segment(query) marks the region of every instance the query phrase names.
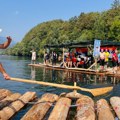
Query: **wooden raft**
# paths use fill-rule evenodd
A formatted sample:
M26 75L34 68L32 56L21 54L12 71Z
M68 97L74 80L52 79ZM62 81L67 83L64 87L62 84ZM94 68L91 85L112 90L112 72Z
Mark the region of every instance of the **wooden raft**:
M105 71L101 72L99 72L95 70L83 68L63 68L59 66L61 65L57 66L59 65L53 66L49 64L50 65L45 65L42 63L38 64L28 64L28 66L35 67L43 67L47 69L54 70L60 70L65 71L76 72L83 73L92 74L103 75L107 75L105 74L106 72Z
M28 114L25 114L21 120L42 120L45 115L50 108L52 103L56 101L57 101L58 97L57 95L53 94L45 93L47 94L45 94L38 100L38 104L36 104L26 113Z
M0 100L4 99L6 97L12 94L12 92L6 89L0 89Z
M29 105L30 103L29 109L27 109L25 114L22 116L20 116L21 120L45 120L43 119L52 120L66 120L69 118L70 120L74 119L75 120L115 120L115 118L116 118L120 119L120 97L116 96L115 97L111 97L109 101L104 100L106 99L101 99L95 102L93 99L87 96L83 95L80 94L75 91L70 93L63 93L58 96L58 95L50 93L46 93L44 94L39 98L37 98L36 94L37 93L28 91L22 95L18 93L14 93L8 90L4 89L0 89L0 94L4 96L4 98L1 98L0 103L0 120L8 120L15 117L13 115L17 114L21 109L25 109L23 107L27 104ZM71 111L72 112L76 113L74 115L70 116ZM74 111L70 108L75 107ZM30 101L34 101L31 103L33 103L31 106Z
M91 67L86 69L87 68L64 68L60 67L60 65L53 66L50 64L46 65L42 63L38 63L40 64L28 64L28 66L35 67L43 67L47 69L54 70L52 69L57 70L67 71L71 72L80 73L84 74L82 73L86 74L99 75L107 76L105 75L109 76L114 77L120 77L120 70L118 71L116 72L118 73L113 73L113 71L111 69L106 71L105 69L105 71L101 71L90 69L92 66Z
M95 115L94 102L90 97L86 96L83 96L77 100L76 105L77 107L77 111L76 120L95 120Z

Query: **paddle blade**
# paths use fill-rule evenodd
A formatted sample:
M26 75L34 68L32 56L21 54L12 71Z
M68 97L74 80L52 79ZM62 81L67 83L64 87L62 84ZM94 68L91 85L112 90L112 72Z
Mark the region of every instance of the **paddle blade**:
M89 93L90 92L95 96L99 96L109 92L112 91L113 87L106 87L104 88L99 88L93 89L89 89Z

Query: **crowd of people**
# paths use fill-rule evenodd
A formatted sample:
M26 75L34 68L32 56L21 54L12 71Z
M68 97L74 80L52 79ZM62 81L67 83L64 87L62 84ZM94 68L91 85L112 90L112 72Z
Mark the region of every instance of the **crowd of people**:
M112 67L113 69L114 74L116 71L117 73L117 70L120 64L120 52L118 55L118 50L117 49L113 50L109 49L111 50L107 49L103 50L105 49L101 49L100 54L99 61L98 62L100 65L100 69L102 70L106 70L108 68Z
M88 52L85 53L80 51L74 52L68 52L64 54L64 61L63 59L63 55L57 55L57 53L55 52L53 52L50 54L46 52L44 56L44 64L49 64L56 65L57 60L58 61L61 61L60 66L61 67L69 68L73 67L80 68L89 68L95 61L95 59L97 60L97 63L99 67L98 69L103 71L106 70L106 69L111 67L112 68L114 72L118 70L117 69L120 64L120 53L119 55L117 49L113 49L115 50L104 48L106 49L100 49L100 52L98 57L96 59L95 57L94 59L93 54L94 53L88 54Z
M58 56L57 53L54 51L50 54L46 52L45 51L44 58L44 64L48 64L52 63L52 65L56 65L56 63L58 59L57 60Z
M79 67L86 68L93 63L93 59L92 55L87 55L81 52L73 53L75 52L68 52L64 54L64 58L63 59L63 55L59 54L61 55L57 55L57 53L55 52L53 52L50 54L46 52L45 51L44 58L44 64L49 64L56 65L56 62L59 62L60 63L60 67L67 67L65 68L70 67L68 68L75 67Z

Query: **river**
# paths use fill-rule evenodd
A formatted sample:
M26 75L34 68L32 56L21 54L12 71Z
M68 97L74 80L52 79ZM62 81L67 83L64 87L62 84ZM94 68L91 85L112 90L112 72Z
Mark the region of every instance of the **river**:
M2 55L0 56L0 60L7 72L11 77L23 78L25 79L42 81L47 82L57 83L61 84L72 85L74 84L74 81L76 81L78 86L84 87L87 88L93 88L110 86L114 86L114 87L113 91L109 92L109 93L102 96L97 97L93 97L90 93L87 93L83 91L77 91L80 93L91 96L94 100L96 100L102 98L108 99L113 96L120 96L120 83L114 84L112 83L113 79L112 77L102 76L91 75L79 73L60 71L45 69L44 67L38 68L36 68L28 66L28 63L29 65L31 61L30 58L24 57L19 57ZM0 73L0 79L1 85L0 83L0 88L3 88L11 90L13 92L18 92L22 94L23 94L28 91L34 91L36 92L38 97L39 97L43 94L48 92L58 94L58 95L63 92L70 92L71 90L62 89L48 86L44 86L36 84L31 84L18 82L6 80L5 81ZM19 120L26 112L31 106L29 104L29 106L24 108L13 117L12 120ZM42 61L42 59L37 60L37 64L38 63ZM117 78L118 81L120 78Z

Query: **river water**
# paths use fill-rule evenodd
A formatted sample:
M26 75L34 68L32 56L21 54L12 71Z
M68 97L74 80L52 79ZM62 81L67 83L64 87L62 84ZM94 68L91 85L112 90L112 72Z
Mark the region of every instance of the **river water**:
M11 77L24 78L22 79L36 80L40 81L56 83L69 85L73 85L75 80L77 83L77 85L86 88L93 88L110 86L114 86L114 90L104 95L98 97L94 97L89 93L82 91L77 91L80 93L87 95L91 97L95 100L97 100L101 98L105 98L105 99L109 100L110 97L115 96L120 96L120 85L119 80L120 78L116 78L116 83L118 80L118 83L117 84L113 84L113 77L93 75L85 74L76 72L78 73L63 71L53 70L47 69L43 67L39 68L36 68L28 66L28 63L29 65L31 61L30 58L21 57L9 56L1 55L0 58L0 60L7 72ZM31 84L18 82L6 80L5 81L0 73L0 88L8 89L15 93L16 92L23 94L28 91L34 91L36 92L38 97L39 97L43 94L48 92L58 94L58 95L63 92L71 92L71 90L62 89L48 86L44 86L36 84ZM30 105L26 107L25 107L12 118L12 120L19 120L26 112L31 106ZM42 62L42 59L39 59L38 61L37 59L37 63Z

